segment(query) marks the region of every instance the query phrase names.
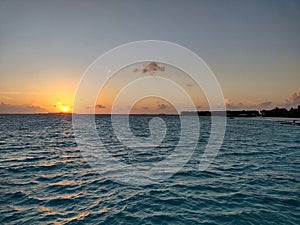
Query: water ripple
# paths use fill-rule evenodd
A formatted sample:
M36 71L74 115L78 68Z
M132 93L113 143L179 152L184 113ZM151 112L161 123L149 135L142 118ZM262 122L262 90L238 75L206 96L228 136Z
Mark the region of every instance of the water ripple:
M204 173L197 170L199 161L209 137L209 118L201 118L202 128L198 145L193 157L185 167L171 178L161 183L142 187L126 186L116 183L98 175L96 170L90 167L78 151L71 127L71 117L67 115L0 115L0 122L0 224L196 224L300 224L300 184L299 180L300 168L300 127L282 125L273 121L241 119L229 120L227 131L223 146L218 156L209 168ZM153 162L162 160L172 152L179 139L178 117L164 117L168 126L167 136L159 147L152 152L147 149L131 152L118 141L111 130L109 116L96 117L100 137L110 152L117 158L127 163ZM150 117L140 117L133 126L143 131L147 131L147 122Z

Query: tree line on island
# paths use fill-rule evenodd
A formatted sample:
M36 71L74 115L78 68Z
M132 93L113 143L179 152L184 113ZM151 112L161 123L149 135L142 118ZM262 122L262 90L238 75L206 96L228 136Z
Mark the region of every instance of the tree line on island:
M256 117L260 116L265 117L275 117L296 118L300 118L300 106L299 104L297 108L292 108L289 110L285 108L280 108L276 107L275 109L268 110L264 110L266 109L260 111L256 110L227 110L226 112L220 111L213 111L215 112L207 111L196 111L198 112L192 111L185 111L181 112L181 115L195 115L196 112L198 116L208 116L215 115L213 116L221 115L225 115L228 117Z

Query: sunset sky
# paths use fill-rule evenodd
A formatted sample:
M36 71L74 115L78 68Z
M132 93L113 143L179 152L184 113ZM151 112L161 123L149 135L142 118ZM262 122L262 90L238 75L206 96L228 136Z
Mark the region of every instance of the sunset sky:
M297 106L300 102L300 1L295 0L283 1L207 1L146 0L126 1L81 1L73 0L33 1L1 0L0 8L0 113L71 112L76 88L86 68L99 56L118 45L140 40L160 40L174 42L188 48L200 56L208 65L216 76L222 88L226 103L229 109L254 109L271 108L276 106L285 107ZM116 78L108 83L98 101L96 111L100 113L109 113L114 94L121 88L122 79L132 79L139 76L148 76L132 72L135 66L131 66L116 74ZM191 82L184 73L165 64L167 71L162 75L177 80L190 94L199 110L207 108L206 100L198 89ZM134 112L149 113L172 111L172 107L160 99L145 99L132 109Z

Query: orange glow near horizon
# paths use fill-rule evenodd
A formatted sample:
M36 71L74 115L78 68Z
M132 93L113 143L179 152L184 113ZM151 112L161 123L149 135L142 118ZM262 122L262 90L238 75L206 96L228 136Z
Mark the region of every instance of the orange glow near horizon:
M0 86L0 104L2 104L2 113L71 113L73 109L73 104L78 84L78 80L71 78L71 75L66 72L56 73L46 80L37 80L28 84L29 86L24 87L18 82L14 82L14 89L10 90L5 89L1 91L1 83ZM104 87L99 93L95 105L83 103L78 113L89 113L91 108L95 108L95 112L101 114L107 114L111 113L113 103L118 94L126 85L134 80L151 75L134 72L136 68L141 68L144 64L138 63L126 67L114 74L107 82ZM238 86L233 89L224 88L225 103L229 109L270 109L276 106L283 107L298 107L298 97L300 93L297 89L292 93L288 90L282 98L272 98L272 93L265 98L253 96L245 100L240 92L240 87ZM158 75L173 81L183 88L192 99L196 108L200 110L209 110L209 106L206 98L200 87L186 74L173 66L167 65L163 65L166 69ZM164 101L153 98L139 101L135 106L129 106L131 96L129 96L118 106L118 113L122 113L127 112L128 107L132 107L131 112L136 114L159 113L175 113L174 109ZM133 87L133 93L143 93L144 89L148 84L146 82L144 86ZM174 105L179 104L183 105L181 96L177 95L178 102L173 102ZM168 91L167 85L165 88L166 95L176 95L176 93L172 93ZM50 71L44 75L50 77ZM156 85L152 86L155 90ZM152 78L156 81L155 77Z
M59 112L67 113L71 112L71 106L68 105L61 102L62 101L57 101L56 106L55 104L55 108L57 108Z
M69 112L70 110L69 106L63 106L62 111L65 112Z

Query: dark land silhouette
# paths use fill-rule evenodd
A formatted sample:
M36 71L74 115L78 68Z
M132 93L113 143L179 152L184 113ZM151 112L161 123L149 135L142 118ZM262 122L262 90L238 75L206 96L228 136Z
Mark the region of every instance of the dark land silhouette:
M215 112L207 111L185 111L181 112L181 115L193 115L197 114L199 116L218 116L218 115L222 116L226 115L228 117L260 117L258 116L267 117L274 117L295 118L300 118L300 105L298 105L298 108L292 108L289 110L285 108L280 108L276 107L275 109L268 110L264 110L266 109L260 111L256 110L227 110L226 112L222 111L213 111Z
M275 109L269 110L262 110L261 112L261 116L266 117L279 117L296 118L300 118L300 105L298 105L298 108L292 108L289 110L288 110L285 108L280 108L276 107Z

